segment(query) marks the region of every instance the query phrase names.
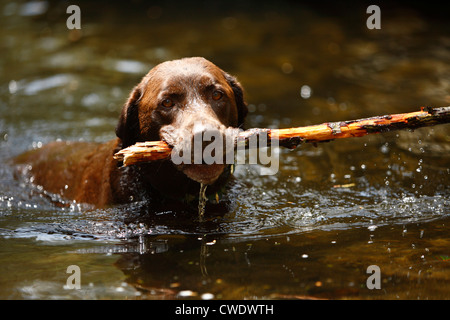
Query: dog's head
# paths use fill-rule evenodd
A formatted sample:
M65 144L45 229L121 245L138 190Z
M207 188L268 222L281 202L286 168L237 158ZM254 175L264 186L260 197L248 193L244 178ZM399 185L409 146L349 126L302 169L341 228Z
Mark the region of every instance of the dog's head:
M235 78L225 72L204 58L186 58L178 60L164 62L154 67L133 90L122 111L116 130L116 134L121 140L123 149L137 142L163 140L176 149L186 151L185 146L190 144L198 136L209 134L215 137L226 137L234 132L229 129L242 127L247 111L242 88ZM176 165L178 169L195 181L207 184L211 184L221 175L225 168L225 164L194 164L183 163ZM202 148L206 147L203 142Z

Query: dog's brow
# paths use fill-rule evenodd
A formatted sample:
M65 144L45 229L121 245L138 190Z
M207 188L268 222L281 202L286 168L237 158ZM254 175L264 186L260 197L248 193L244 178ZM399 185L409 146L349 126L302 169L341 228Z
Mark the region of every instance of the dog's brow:
M217 83L217 82L214 78L207 76L202 76L199 80L199 84L204 87L212 87L216 85Z
M169 85L165 87L160 91L164 96L164 94L169 95L182 95L184 94L184 90L178 86L170 85Z

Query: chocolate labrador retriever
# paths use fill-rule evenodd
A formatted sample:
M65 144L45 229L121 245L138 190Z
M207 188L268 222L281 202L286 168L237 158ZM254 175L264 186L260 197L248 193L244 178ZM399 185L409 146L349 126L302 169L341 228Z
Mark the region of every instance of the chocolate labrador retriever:
M197 197L200 187L199 181L208 185L207 193L213 195L222 190L230 175L230 166L225 164L186 164L174 165L171 160L167 160L124 167L112 157L116 152L137 142L163 140L174 147L193 138L197 134L212 130L226 135L228 129L242 127L247 111L242 88L235 78L231 76L206 59L196 57L164 62L154 67L132 91L121 113L116 130L117 138L104 144L98 144L82 142L54 142L35 150L30 151L16 158L16 162L32 183L40 189L80 203L89 203L101 207L138 201L149 201L150 205L165 202L186 202Z

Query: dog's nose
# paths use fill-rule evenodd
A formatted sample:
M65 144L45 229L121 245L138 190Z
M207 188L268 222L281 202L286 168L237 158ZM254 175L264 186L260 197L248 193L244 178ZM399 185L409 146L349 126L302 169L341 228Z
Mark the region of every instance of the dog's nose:
M209 144L213 137L216 139L219 137L223 137L223 131L220 127L213 125L209 123L195 123L193 129L193 136L194 142L197 142L202 141L202 145Z
M215 163L219 159L223 159L225 135L225 127L216 125L213 123L203 122L199 122L194 124L192 132L193 136L192 138L193 146L192 150L194 158L194 163L203 164L208 164Z
M195 123L193 129L193 135L194 149L196 144L198 148L201 144L201 148L203 149L212 142L218 139L223 139L224 135L220 127L214 125L209 123Z

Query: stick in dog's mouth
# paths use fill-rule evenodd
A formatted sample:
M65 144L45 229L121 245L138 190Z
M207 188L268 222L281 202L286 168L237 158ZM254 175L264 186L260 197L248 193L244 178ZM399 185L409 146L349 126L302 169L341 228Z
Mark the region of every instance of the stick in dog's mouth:
M210 132L206 131L196 136L192 139L187 139L173 148L171 155L171 159L177 168L185 174L191 179L202 184L209 185L215 182L221 175L228 164L233 164L235 160L235 156L234 152L236 139L239 133L239 129L233 128L229 128L219 131L218 130Z

